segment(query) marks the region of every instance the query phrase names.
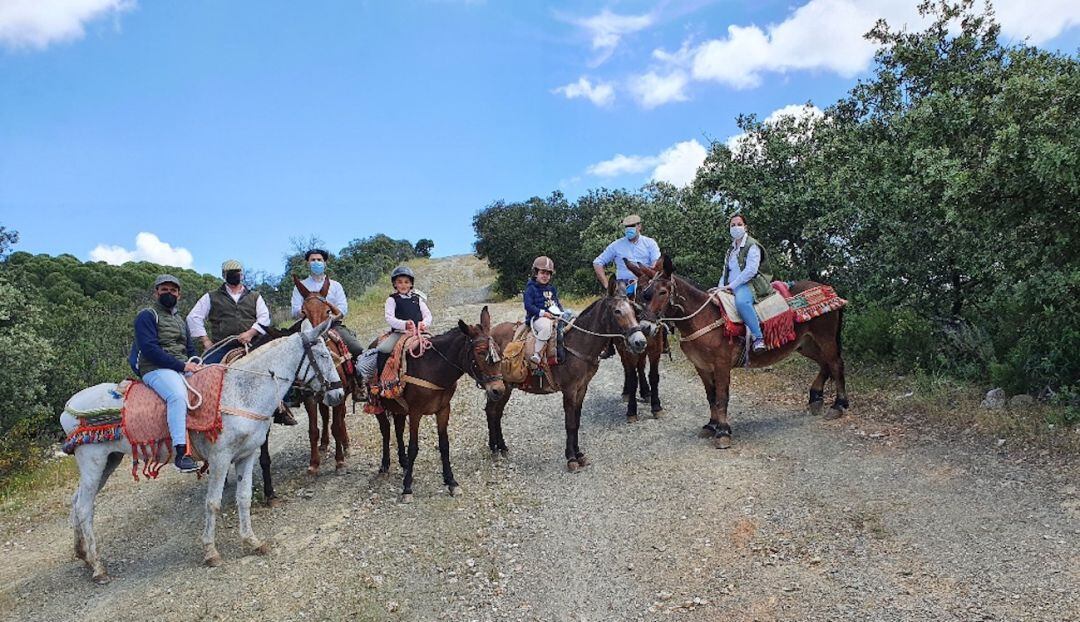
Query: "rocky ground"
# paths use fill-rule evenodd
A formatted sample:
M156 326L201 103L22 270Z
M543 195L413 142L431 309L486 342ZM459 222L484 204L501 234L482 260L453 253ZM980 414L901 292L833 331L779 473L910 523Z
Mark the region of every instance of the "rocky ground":
M0 517L0 617L24 620L733 620L1080 620L1080 494L1077 465L1016 462L991 448L918 435L900 425L860 417L858 394L849 415L832 423L803 415L800 395L762 395L762 372L736 372L733 390L734 449L722 451L695 437L708 412L699 382L678 353L662 372L663 417L627 424L620 395L622 374L617 360L603 362L584 404L581 443L593 463L574 475L565 471L560 397L514 394L504 425L511 455L497 461L487 452L482 392L463 381L454 400L451 434L452 461L464 494L452 498L442 486L433 421L423 426L413 503L399 503L400 469L395 463L390 478L374 479L378 458L377 425L359 411L348 418L353 445L348 474L337 478L330 459L317 479L307 476L307 429L275 427L271 435L276 483L285 504L253 511L255 531L275 544L269 556L247 555L237 538L235 508L228 507L217 539L226 564L213 569L200 566L204 482L169 471L157 482L134 483L121 469L99 497L96 525L101 552L115 581L102 587L90 582L88 570L73 558L67 503L75 483ZM460 318L476 323L492 276L471 256L427 262L417 286L429 292L439 331ZM518 317L519 301L491 305L497 322ZM353 318L363 337L375 330L379 318Z

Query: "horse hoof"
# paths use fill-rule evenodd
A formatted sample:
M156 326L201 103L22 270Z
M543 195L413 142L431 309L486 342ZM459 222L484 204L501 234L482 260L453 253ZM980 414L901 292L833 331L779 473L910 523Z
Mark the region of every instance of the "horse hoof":
M411 503L413 500L413 494L411 493L403 493L401 496L401 502L404 503Z
M389 469L380 469L375 475L375 480L382 480L388 478L389 474Z
M714 438L713 443L715 448L720 449L727 449L731 448L731 440L730 436L718 436Z
M204 564L209 567L218 567L222 565L222 559L219 554L215 553L215 554L209 556L204 559Z
M449 494L455 497L461 495L461 489L459 485L453 485L449 487Z
M277 508L282 506L283 502L278 496L274 496L265 499L265 505L270 508Z
M347 468L345 464L338 464L335 469L335 475L339 476L343 476L347 474Z
M509 453L508 448L503 447L499 449L499 454L500 452L501 457L505 458L508 457Z
M112 578L107 572L103 571L92 576L92 581L96 584L101 585L109 584L112 580Z
M657 408L652 410L652 413L654 417L658 419L663 417L665 414L663 408Z
M823 402L819 401L810 403L808 407L809 414L812 416L821 416L823 413Z
M569 472L575 472L579 470L580 466L578 460L569 460L567 463L567 468Z
M580 467L584 467L589 466L590 462L584 454L577 456L577 461Z
M698 438L711 438L715 436L715 432L712 428L704 427L698 432Z
M639 421L639 417L636 415L631 415L627 416L627 422L630 423L635 423Z
M824 416L824 420L834 420L839 418L843 416L845 412L841 409L835 408L830 408Z

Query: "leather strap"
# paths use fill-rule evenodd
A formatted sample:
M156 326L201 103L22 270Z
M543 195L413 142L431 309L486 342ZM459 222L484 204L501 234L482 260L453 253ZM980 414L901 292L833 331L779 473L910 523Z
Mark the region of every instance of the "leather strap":
M686 336L680 337L680 342L688 342L694 340L703 335L724 325L725 323L725 318L721 316L721 318L702 328Z
M268 420L272 418L272 415L268 416L250 411L232 407L227 408L223 407L220 412L224 415L232 415L258 421Z
M433 390L442 391L445 389L423 379L405 374L401 376L401 381L407 383Z

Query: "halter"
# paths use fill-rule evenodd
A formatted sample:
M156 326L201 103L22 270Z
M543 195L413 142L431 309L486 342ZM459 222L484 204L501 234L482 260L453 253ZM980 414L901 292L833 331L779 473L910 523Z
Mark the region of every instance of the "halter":
M629 344L629 336L636 332L645 332L640 321L621 333L599 333L580 327L576 323L579 316L568 321L560 317L556 320L566 324L566 331L575 330L600 338L621 338ZM633 301L626 296L613 296L608 298L621 299L626 299L634 310L636 320L637 312L637 303ZM603 320L607 321L611 319L609 316L605 315Z
M503 374L488 375L481 372L475 356L470 356L467 370L458 365L445 356L441 351L432 344L431 349L437 353L440 357L457 370L473 378L478 388L485 390L483 385L489 383L503 380ZM489 336L485 339L479 339L471 337L467 338L466 347L472 349L473 354L484 354L492 362L499 362L491 354L498 350L492 348L493 338Z

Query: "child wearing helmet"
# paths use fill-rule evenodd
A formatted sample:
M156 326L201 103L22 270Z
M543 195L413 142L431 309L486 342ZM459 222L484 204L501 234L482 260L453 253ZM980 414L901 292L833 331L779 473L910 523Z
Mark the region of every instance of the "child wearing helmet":
M375 374L378 368L389 356L403 334L419 329L422 333L427 332L432 322L432 315L421 292L414 290L415 274L408 266L399 266L392 271L390 279L395 291L387 299L384 305L384 316L390 329L387 337L380 342L376 348L365 353L359 362L358 369L365 381L369 381ZM377 352L378 357L372 356L370 352Z
M535 348L530 358L535 363L539 364L541 360L540 353L552 335L556 320L563 312L556 288L551 281L555 272L554 262L546 256L540 256L535 259L532 265L532 274L526 286L523 298L526 315L526 324L530 326L536 337Z

